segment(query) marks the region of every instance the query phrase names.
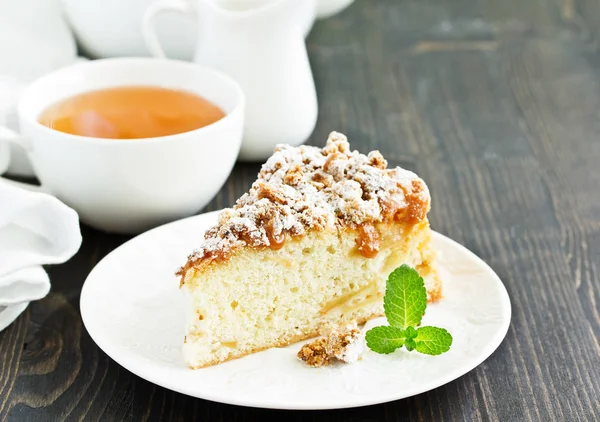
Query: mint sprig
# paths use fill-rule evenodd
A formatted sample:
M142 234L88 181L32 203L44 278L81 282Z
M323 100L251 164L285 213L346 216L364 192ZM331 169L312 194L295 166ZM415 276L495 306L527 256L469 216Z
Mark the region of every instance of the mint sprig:
M428 326L416 328L420 325L427 306L427 297L423 279L416 270L406 265L402 265L396 269L389 275L386 285L386 292L384 298L384 311L389 325L375 327L368 331L365 336L368 347L375 352L383 354L388 354L403 346L409 351L415 351L430 355L438 355L448 351L452 343L452 337L448 331L442 328Z

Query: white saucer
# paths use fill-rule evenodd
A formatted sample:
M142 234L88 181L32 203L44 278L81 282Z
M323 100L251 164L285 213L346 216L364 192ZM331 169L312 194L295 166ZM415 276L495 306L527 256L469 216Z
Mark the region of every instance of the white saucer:
M218 402L255 407L286 409L330 409L363 406L391 401L419 394L443 385L463 375L479 365L499 346L509 328L511 309L508 294L500 279L482 260L460 245L438 233L434 234L434 245L440 252L439 258L444 284L444 299L428 307L422 324L444 327L453 335L454 340L450 352L439 356L427 356L402 349L390 355L379 355L367 349L362 360L353 364L310 369L294 357L302 344L272 349L229 362L195 371L187 368L181 357L181 346L184 334L184 318L178 280L173 273L184 263L186 256L201 243L204 230L216 222L217 214L213 212L178 221L147 232L122 245L104 258L92 271L84 284L81 295L81 313L86 328L99 347L118 363L135 374L160 386L192 396ZM365 329L383 322L381 318L368 323Z

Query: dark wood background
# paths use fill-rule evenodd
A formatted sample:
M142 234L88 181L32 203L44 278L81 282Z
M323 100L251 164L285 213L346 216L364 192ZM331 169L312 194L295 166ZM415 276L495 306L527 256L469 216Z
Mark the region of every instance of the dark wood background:
M598 268L600 261L600 59L598 40L600 5L597 0L360 0L335 18L316 23L307 43L318 91L320 110L318 126L308 143L322 146L330 130L346 132L354 148L364 151L379 149L392 163L415 171L428 182L433 198L432 227L465 245L489 263L505 282L513 304L513 318L507 337L497 351L477 369L447 385L418 396L378 406L338 411L290 412L243 408L194 399L156 386L129 373L100 351L82 326L79 309L80 288L91 268L105 255L128 239L82 227L84 242L78 254L66 264L48 268L53 288L48 298L31 304L26 312L0 335L0 421L77 420L104 421L178 420L260 421L272 416L278 420L425 421L600 421L600 288ZM237 165L223 190L206 210L229 206L254 180L259 164Z

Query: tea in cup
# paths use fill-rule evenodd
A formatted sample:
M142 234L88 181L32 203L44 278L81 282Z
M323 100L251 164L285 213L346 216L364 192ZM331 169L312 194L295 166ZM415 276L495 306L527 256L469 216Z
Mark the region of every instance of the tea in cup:
M111 232L138 233L159 225L197 213L212 199L225 182L238 156L243 135L245 98L240 86L231 78L223 73L196 64L179 61L141 58L114 58L79 63L56 71L33 82L21 96L18 107L20 135L3 127L0 138L21 144L26 149L42 188L76 210L82 221L93 227Z

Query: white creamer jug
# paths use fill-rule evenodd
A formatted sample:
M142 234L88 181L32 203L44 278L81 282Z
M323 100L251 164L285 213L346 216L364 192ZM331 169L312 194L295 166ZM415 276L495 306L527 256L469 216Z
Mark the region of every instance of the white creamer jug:
M304 40L306 26L314 17L316 0L196 0L194 4L183 0L168 0L152 5L147 11L144 18L144 35L150 51L156 56L165 57L153 28L153 18L161 12L174 11L195 16L198 22L198 38L194 58L195 62L223 71L231 76L241 85L247 100L244 136L239 159L245 161L263 160L271 155L276 144L284 143L296 146L306 141L315 127L318 112L316 92Z

